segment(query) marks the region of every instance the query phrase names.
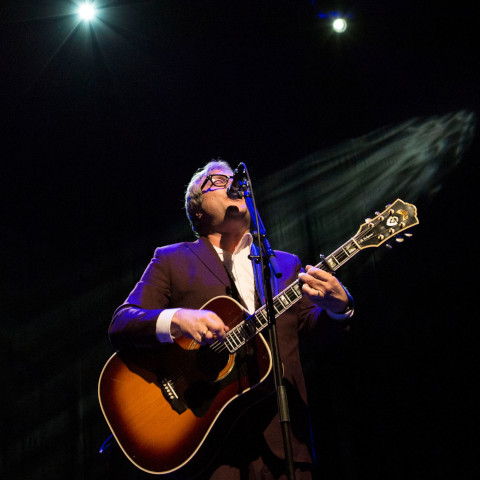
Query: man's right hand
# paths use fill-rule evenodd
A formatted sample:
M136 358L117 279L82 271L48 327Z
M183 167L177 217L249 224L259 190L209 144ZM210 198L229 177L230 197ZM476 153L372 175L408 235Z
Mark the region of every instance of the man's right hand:
M176 311L173 316L171 324L171 334L175 339L182 335L195 341L200 344L209 344L216 340L224 341L229 330L228 326L224 324L220 317L212 311L206 310L182 309Z

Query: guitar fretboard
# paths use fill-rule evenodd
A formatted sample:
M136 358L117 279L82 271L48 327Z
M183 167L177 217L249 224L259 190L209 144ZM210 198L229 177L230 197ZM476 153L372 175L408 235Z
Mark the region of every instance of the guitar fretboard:
M269 325L267 307L264 305L253 314L241 322L235 327L229 331L224 342L230 353L234 353L247 342ZM315 267L330 272L334 272L360 251L354 237L344 244L329 256L322 258L322 261ZM276 318L302 298L302 284L298 279L289 286L273 298L273 306Z
M365 224L362 224L358 233L327 257L323 257L320 263L315 267L333 273L357 254L361 250L368 247L376 247L403 231L418 223L415 206L398 199L382 213L376 212L377 216L373 219L368 219ZM253 314L241 322L228 333L224 343L230 353L234 353L269 324L266 306L263 306ZM301 282L297 280L273 298L273 306L276 318L298 301L302 297Z

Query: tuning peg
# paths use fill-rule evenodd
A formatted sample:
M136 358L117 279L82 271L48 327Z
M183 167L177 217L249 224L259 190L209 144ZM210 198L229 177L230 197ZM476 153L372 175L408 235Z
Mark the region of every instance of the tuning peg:
M392 205L390 204L386 204L385 207L386 210L388 208Z
M393 247L388 243L386 243L384 244L387 249L392 249Z
M404 236L409 238L413 236L413 234L409 232L406 232L405 231Z
M405 241L405 237L404 239L403 237L398 235L398 236L395 237L395 241L399 243L401 243Z
M372 218L365 218L365 222L367 223L371 223L372 222Z

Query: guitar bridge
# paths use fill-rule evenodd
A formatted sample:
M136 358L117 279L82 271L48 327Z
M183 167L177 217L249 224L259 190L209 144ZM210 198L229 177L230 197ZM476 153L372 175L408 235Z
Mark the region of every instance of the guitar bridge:
M168 402L174 411L180 414L187 410L187 406L185 404L178 396L171 381L165 378L160 381L161 389L162 393L164 397Z

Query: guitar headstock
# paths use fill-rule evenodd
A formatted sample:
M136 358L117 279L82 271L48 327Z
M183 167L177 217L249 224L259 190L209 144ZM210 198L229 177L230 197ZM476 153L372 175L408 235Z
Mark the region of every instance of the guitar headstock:
M377 247L386 242L400 233L418 224L417 211L415 206L398 199L390 205L381 213L376 212L376 217L369 219L365 223L361 225L359 230L353 239L357 244L360 249L371 247Z

